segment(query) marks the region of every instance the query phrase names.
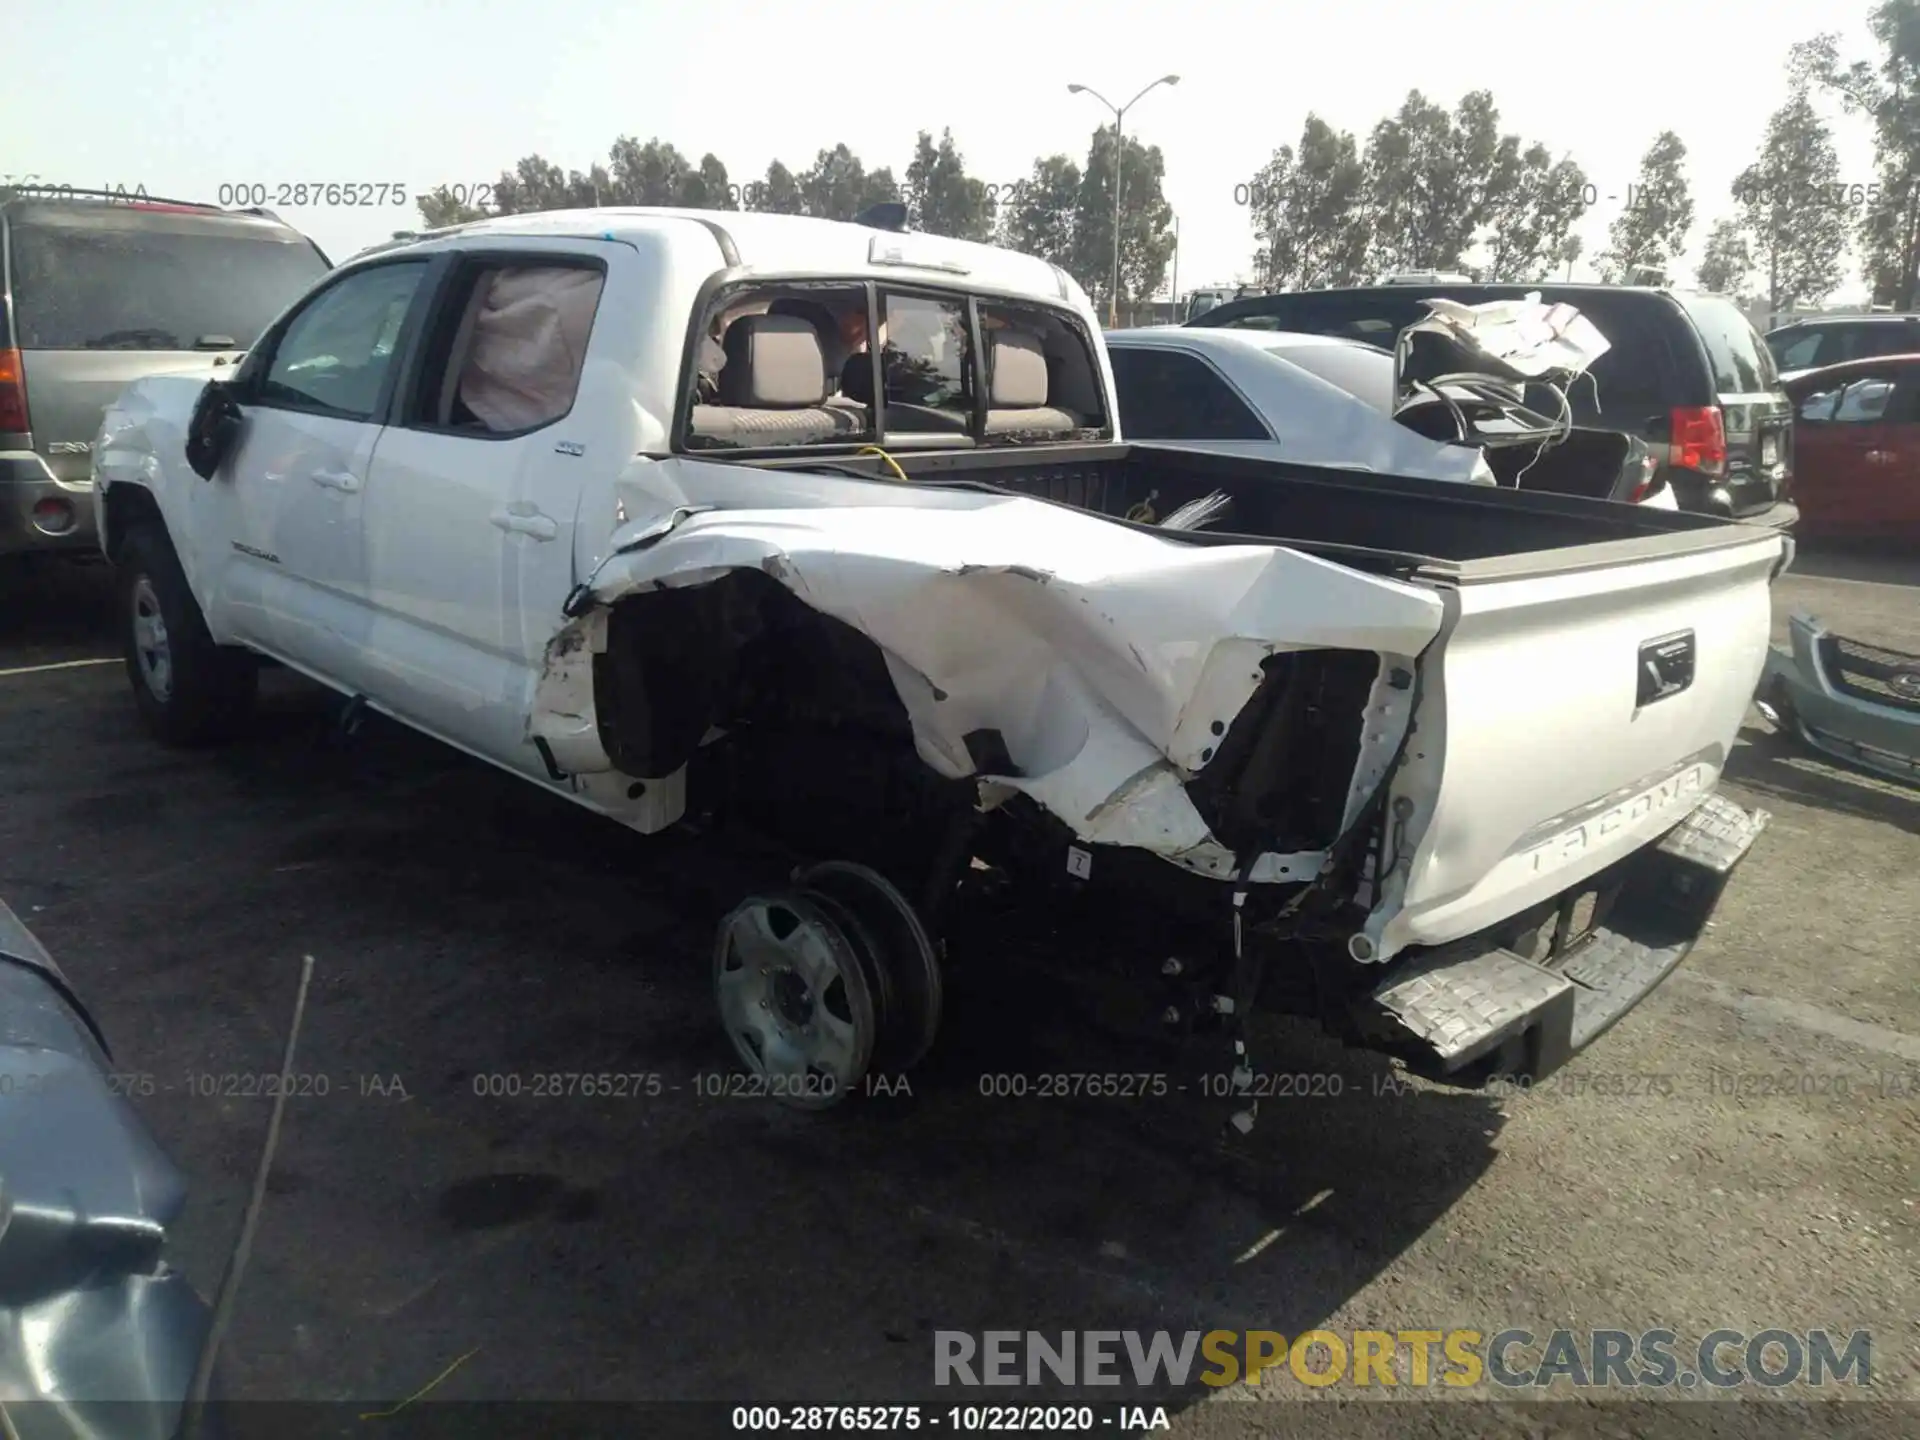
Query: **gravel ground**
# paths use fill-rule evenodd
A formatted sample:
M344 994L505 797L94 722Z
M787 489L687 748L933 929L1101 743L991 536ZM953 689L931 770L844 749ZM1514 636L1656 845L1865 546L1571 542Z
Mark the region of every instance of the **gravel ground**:
M1799 754L1754 717L1728 770L1728 792L1776 816L1684 969L1544 1092L1518 1098L1388 1086L1385 1068L1287 1020L1257 1030L1261 1068L1340 1076L1340 1095L1268 1103L1253 1135L1223 1145L1204 1101L984 1099L983 1073L1142 1070L1140 1053L1091 1020L1087 995L1003 953L958 966L942 1042L911 1090L814 1117L696 1092L731 1059L708 1013L711 860L681 841L632 836L445 749L375 721L346 752L313 743L329 707L313 686L275 673L257 734L217 754L174 755L145 738L116 664L39 668L113 653L103 571L11 578L0 602L0 886L93 1003L123 1069L157 1079L139 1108L194 1183L176 1260L210 1292L235 1233L268 1110L264 1100L205 1093L214 1077L275 1070L302 952L318 960L298 1070L315 1078L293 1104L226 1358L228 1391L244 1399L402 1400L464 1357L434 1398L865 1402L957 1398L930 1390L933 1330L1479 1329L1872 1330L1876 1397L1808 1418L1770 1404L1555 1407L1437 1403L1341 1411L1352 1433L1419 1435L1671 1434L1916 1433L1920 1112L1920 793ZM1806 555L1778 588L1779 614L1807 607L1859 637L1920 652L1920 562ZM1176 1435L1325 1433L1334 1412L1236 1401L1325 1401L1284 1375L1264 1385L1163 1395ZM659 1096L603 1099L482 1096L485 1076L558 1072L661 1076Z

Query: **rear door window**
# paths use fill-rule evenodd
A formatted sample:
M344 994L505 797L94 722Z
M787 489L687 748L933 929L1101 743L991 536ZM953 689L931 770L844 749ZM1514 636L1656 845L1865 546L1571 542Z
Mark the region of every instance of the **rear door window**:
M1784 371L1816 368L1824 362L1820 356L1828 338L1825 331L1817 330L1806 330L1770 338L1767 343L1776 360L1779 369Z
M1843 385L1827 385L1802 395L1796 406L1796 417L1800 422L1816 424L1828 422L1832 419Z
M1879 327L1855 324L1839 324L1820 327L1821 342L1815 364L1823 367L1856 359L1869 358L1880 353L1877 347Z
M1839 393L1837 406L1831 414L1832 422L1838 424L1877 424L1886 420L1895 389L1895 378L1889 374L1860 377L1851 381Z
M1201 358L1171 350L1114 348L1110 354L1118 396L1122 436L1143 440L1271 440L1266 425L1225 379Z
M26 350L126 350L169 351L243 349L251 346L277 315L328 272L328 266L311 244L289 231L165 214L128 213L123 207L98 206L109 214L17 215L10 227L13 299L19 346Z
M1905 322L1879 324L1869 327L1872 332L1870 347L1862 352L1866 355L1876 356L1903 354L1920 348L1920 328Z
M1773 356L1739 308L1727 300L1705 296L1678 297L1706 348L1717 392L1723 395L1769 393L1778 386Z
M455 283L425 351L425 362L406 417L407 423L456 430L472 436L508 436L546 425L570 413L577 392L605 274L592 264L552 263L551 256L529 255L524 264L492 263L471 266ZM391 306L387 331L374 344L374 356L391 355L408 308Z

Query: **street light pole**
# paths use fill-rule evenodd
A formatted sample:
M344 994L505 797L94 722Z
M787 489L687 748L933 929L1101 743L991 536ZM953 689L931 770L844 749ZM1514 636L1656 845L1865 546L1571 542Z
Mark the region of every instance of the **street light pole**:
M1179 315L1178 266L1179 242L1179 219L1177 213L1173 218L1174 240L1170 294L1173 305L1173 311L1177 319Z
M1118 326L1117 304L1120 264L1121 234L1121 200L1124 172L1123 126L1125 113L1149 92L1161 85L1177 85L1180 77L1176 74L1169 74L1150 83L1123 105L1116 106L1095 90L1079 84L1068 84L1069 93L1087 93L1107 107L1114 114L1114 190L1113 247L1109 302L1109 328Z

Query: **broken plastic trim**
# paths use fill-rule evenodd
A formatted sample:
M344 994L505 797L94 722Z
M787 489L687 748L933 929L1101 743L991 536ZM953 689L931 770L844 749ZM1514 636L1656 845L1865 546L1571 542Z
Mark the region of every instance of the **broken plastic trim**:
M706 504L678 506L633 536L615 545L587 579L574 587L563 604L562 613L569 620L578 619L593 608L595 584L606 565L619 557L643 551L657 543L692 516L713 511L719 507ZM549 770L553 769L552 760L548 758ZM554 778L561 779L565 776L556 774Z

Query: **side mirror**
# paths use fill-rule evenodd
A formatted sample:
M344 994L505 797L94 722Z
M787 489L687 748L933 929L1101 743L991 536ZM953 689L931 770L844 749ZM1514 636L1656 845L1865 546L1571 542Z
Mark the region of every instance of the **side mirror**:
M212 480L241 432L245 417L228 382L216 379L208 381L195 405L189 424L185 448L187 461L195 473L205 480Z

